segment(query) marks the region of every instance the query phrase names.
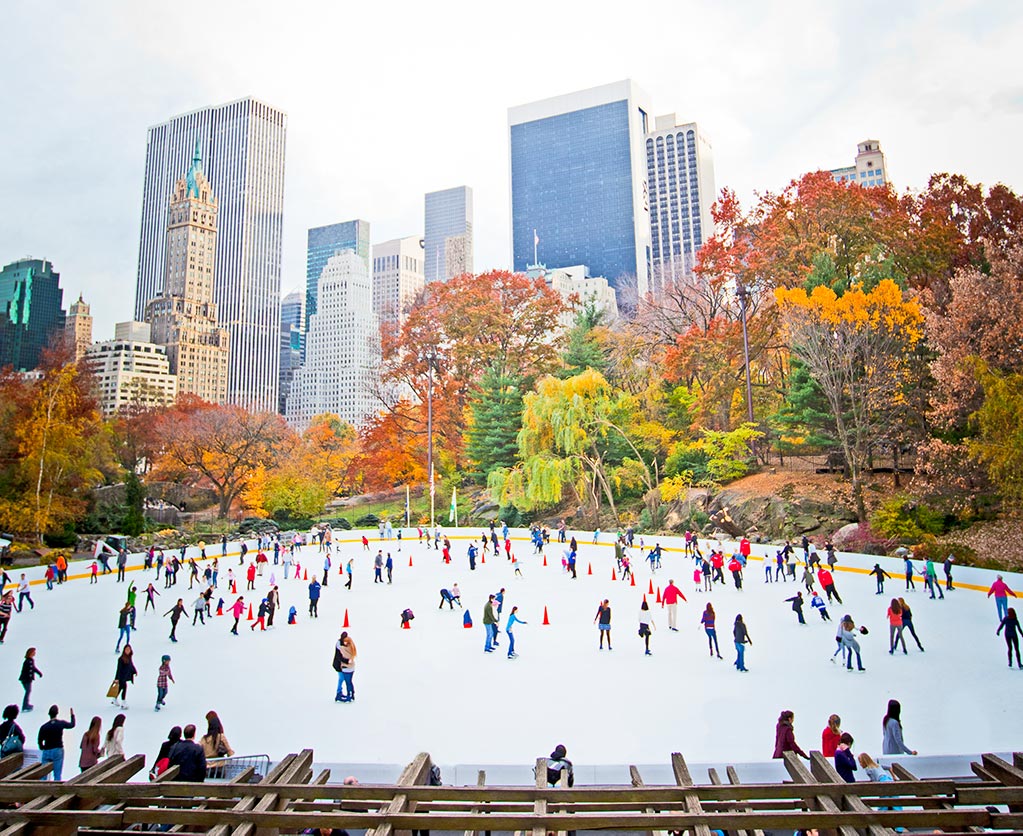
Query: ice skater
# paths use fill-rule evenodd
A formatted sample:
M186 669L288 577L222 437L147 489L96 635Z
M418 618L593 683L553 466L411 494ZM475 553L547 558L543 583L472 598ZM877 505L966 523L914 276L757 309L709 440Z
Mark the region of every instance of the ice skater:
M815 591L813 594L811 601L811 607L819 612L822 621L831 621L830 616L828 613L826 605L822 597Z
M916 633L914 628L912 611L903 598L899 598L899 603L902 610L902 621L904 630L908 630L916 643L922 653L924 649Z
M876 577L876 584L877 588L875 594L879 595L884 594L884 579L891 579L891 576L880 567L879 563L875 563L874 567L869 574Z
M230 632L237 637L239 631L237 630L241 616L244 611L244 598L240 595L231 607L229 611L234 617L234 622Z
M599 639L600 639L599 650L603 649L605 635L606 635L608 644L608 650L612 650L611 641L611 610L608 599L604 599L599 606L594 621L598 625Z
M168 693L169 682L175 682L170 666L171 656L164 654L161 659L161 664L158 670L157 683L157 694L155 707L154 711L160 711L165 705L165 699Z
M898 599L892 598L887 613L887 617L889 624L890 646L889 654L893 655L899 644L901 643L904 655L908 653L903 634L904 628L901 605Z
M716 616L712 604L708 602L701 618L700 624L703 628L706 634L708 642L709 654L712 657L716 655L718 659L722 658L720 652L715 624L716 624Z
M734 665L739 672L749 672L744 663L745 645L753 644L741 614L737 614L735 620L733 628L733 637L737 655Z
M1006 613L1001 622L995 634L999 636L1004 628L1008 659L1008 666L1012 668L1012 659L1014 650L1016 656L1018 669L1023 669L1023 662L1020 658L1019 638L1023 633L1016 613L1015 608L1008 608Z
M514 651L515 645L515 639L514 628L515 624L528 624L517 616L518 607L513 605L506 623L505 630L509 643L507 658L510 659L517 658L518 654Z
M656 627L649 608L648 602L644 599L641 604L638 618L639 622L639 636L644 639L645 651L645 655L651 655L650 644L650 639L651 633Z

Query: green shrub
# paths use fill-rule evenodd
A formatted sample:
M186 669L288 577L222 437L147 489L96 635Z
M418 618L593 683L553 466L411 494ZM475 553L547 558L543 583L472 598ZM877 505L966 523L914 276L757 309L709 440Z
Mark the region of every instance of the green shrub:
M913 546L914 557L920 560L930 559L937 563L941 563L951 554L955 556L955 562L960 565L978 566L982 568L1004 568L996 561L985 561L980 559L973 548L964 544L940 540L933 536L926 536Z
M334 529L351 530L353 527L352 523L343 517L336 517L325 520L326 523L330 525Z
M357 518L354 522L354 526L357 528L363 528L378 527L381 519L375 514L369 513Z
M885 536L905 542L913 542L945 533L949 527L949 521L945 515L924 503L904 495L898 495L882 503L871 517L871 528Z

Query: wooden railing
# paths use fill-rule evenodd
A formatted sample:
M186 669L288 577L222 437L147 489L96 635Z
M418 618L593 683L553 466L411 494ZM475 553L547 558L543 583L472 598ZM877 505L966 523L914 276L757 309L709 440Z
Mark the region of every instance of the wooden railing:
M535 786L487 786L482 771L475 786L429 786L431 759L423 752L406 767L395 784L353 785L331 783L328 769L314 776L312 749L284 757L262 780L251 784L252 770L228 783L177 783L174 767L155 782L129 783L131 777L145 773L143 756L109 758L66 782L43 782L49 763L22 768L20 754L0 759L0 836L67 836L77 832L89 836L119 836L144 829L217 836L274 836L316 828L366 829L368 836L403 836L410 831L515 832L544 836L553 832L599 830L661 832L688 831L695 836L708 836L714 830L742 836L761 836L763 831L821 830L846 836L894 836L895 828L927 829L959 834L987 831L1023 834L1023 755L1016 753L1011 763L988 753L971 766L976 777L920 780L898 763L893 769L896 781L844 783L821 753L812 752L809 766L788 752L783 760L790 782L742 784L733 768L727 767L728 784L712 769L707 784L696 784L681 754L671 755L675 786L645 785L637 768L630 767L631 784L566 788L546 786L546 759L537 759Z

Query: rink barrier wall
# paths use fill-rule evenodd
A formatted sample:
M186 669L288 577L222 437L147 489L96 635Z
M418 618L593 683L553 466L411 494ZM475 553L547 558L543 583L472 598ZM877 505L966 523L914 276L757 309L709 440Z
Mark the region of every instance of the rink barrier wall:
M894 836L896 830L915 829L965 834L984 830L1023 834L1023 752L1007 758L988 753L969 763L969 776L923 779L909 770L901 759L892 766L893 781L844 783L829 760L813 750L806 763L788 751L778 763L785 780L749 782L732 767L708 769L708 783L699 783L680 752L670 755L670 779L663 784L651 783L644 769L629 767L629 783L548 787L546 757L535 760L535 779L521 786L498 785L482 770L472 785L431 784L432 761L428 753L419 753L392 783L334 782L330 770L317 770L311 749L284 757L256 782L251 767L230 782L177 782L178 767L172 767L155 781L130 781L145 774L145 757L112 756L64 782L43 781L52 764L24 765L21 752L0 759L0 826L6 836L90 836L126 836L141 829L228 836L278 836L322 827L365 831L368 836L405 836L415 830L465 834L511 832L541 836L552 833L608 831L637 832L689 831L694 836L710 836L715 830L742 836L762 836L766 832L817 829L842 836Z
M1002 575L1006 583L1018 594L1023 595L1023 573L958 565L953 570L953 589L987 593L996 576ZM869 555L847 552L835 552L838 561L833 574L868 576L876 562L892 576L891 583L896 583L904 577L904 558ZM398 544L397 538L381 539L377 528L347 532L356 536L333 539L335 555L341 545L362 546L361 537L365 534L370 540L370 548L385 548L387 544ZM637 568L644 562L643 558L653 544L661 543L663 552L684 556L684 541L678 537L655 537L641 551L638 546L631 547L641 560L633 562ZM249 546L249 554L254 556L256 540L231 541L226 555L220 554L221 543L207 544L207 560L235 558L241 556L240 546L243 541ZM12 579L24 571L32 587L45 583L46 565L8 571ZM750 560L762 562L767 559L774 559L773 553L781 544L751 544ZM592 532L568 532L569 539L575 534L580 545L614 548L613 535L605 532L606 542L592 543ZM460 533L468 529L448 529L447 536L453 541L468 543L479 542L483 529L473 529L479 533ZM712 545L721 542L727 554L738 552L738 541L699 538L702 549L706 554ZM91 566L92 558L69 562L68 581L91 578L91 571L72 573L72 567ZM126 573L144 572L145 553L130 553ZM512 542L524 542L532 549L532 542L525 529L513 529ZM199 546L189 546L184 559L192 558L201 563ZM422 545L431 541L420 541L414 537L402 537L401 546ZM307 544L299 555L321 555L316 544ZM553 537L546 548L559 551L562 545ZM164 549L165 556L178 555L180 547ZM944 573L939 568L938 581L945 592ZM222 574L226 575L226 568L241 569L236 563L223 568ZM797 566L802 566L799 556L800 549L796 548ZM924 562L917 559L914 565L921 569ZM322 566L317 563L317 575ZM115 567L109 574L117 574Z

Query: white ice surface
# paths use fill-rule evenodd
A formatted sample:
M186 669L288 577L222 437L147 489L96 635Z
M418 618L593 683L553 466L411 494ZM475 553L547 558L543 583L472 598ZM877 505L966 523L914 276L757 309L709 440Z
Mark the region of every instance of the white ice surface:
M283 578L283 566L270 566L256 585L261 598L274 571L283 602L275 630L253 634L243 619L240 637L231 636L229 615L192 628L187 571L181 570L177 590L160 590L158 615L143 612L143 590L154 574L141 572L141 556L132 556L128 578L139 586L137 631L132 640L139 677L129 690L125 749L152 757L171 725L195 722L203 732L205 711L216 708L237 753L267 753L273 758L311 746L318 762L401 765L423 750L441 764L529 764L563 742L577 765L667 764L670 751L681 751L692 762L769 760L779 710L793 709L797 740L804 749L817 748L829 713L839 713L858 750L880 755L882 717L889 697L902 700L905 741L923 755L1023 749L1023 724L1019 710L1023 671L1008 668L992 599L963 587L930 602L920 582L906 595L901 560L879 559L893 576L883 597L874 595L874 579L850 569L872 566L877 558L840 555L836 583L845 603L828 608L834 621L823 624L807 599L805 627L784 602L801 584L764 582L763 563L751 560L741 593L729 582L708 593L694 591L691 561L682 556L680 540L665 537L663 567L653 578L655 588L674 578L689 600L679 605L679 633L668 632L666 612L649 595L656 626L649 658L637 633L639 604L652 576L646 562L631 549L638 585L610 581L613 554L608 533L600 547L590 545L592 533L580 533L579 578L562 573L560 546L550 544L546 568L525 539L513 540L526 577L518 579L503 556L469 570L465 555L469 531L453 532L453 565L445 567L438 552L405 537L402 550L369 531L372 551L365 552L352 531L335 548L330 584L322 592L319 620L308 619L307 583ZM94 713L104 718L104 732L117 710L104 695L116 668L117 615L127 587L109 574L92 587L84 577L47 591L41 582L32 586L37 608L14 615L0 658L1 700L21 703L18 675L25 648L38 647L37 663L45 676L33 688L34 713L19 718L32 742L51 702L77 710L79 728L66 734L68 775L77 773L78 740ZM358 650L355 703L335 704L336 675L330 665L346 607ZM871 632L860 639L867 673L850 672L831 660L837 620L846 612ZM907 597L925 653L907 636L909 655L888 655L886 608L892 593ZM485 655L482 611L488 593L507 587L499 651ZM747 652L748 674L735 671L731 628L736 612L742 612L754 644ZM612 603L614 652L598 651L594 612L604 596ZM162 653L170 653L175 678L164 711L154 712L156 670ZM707 599L715 604L723 660L710 658L699 619ZM463 630L461 610L438 610L439 590L457 581L475 626ZM394 585L373 584L372 558L381 546L395 557ZM518 659L507 660L504 623L513 604L529 625L516 627ZM172 645L165 613L180 595L188 612ZM957 566L955 580L988 588L995 573ZM351 554L356 558L354 590L346 590L338 570ZM323 556L306 546L299 560L322 576ZM221 562L220 595L232 602L224 587L227 567L239 572L237 556ZM417 615L410 631L399 630L399 613L407 606ZM1023 576L1004 573L1010 587L1023 590ZM291 604L299 610L297 626L285 624ZM89 562L71 564L72 575L84 573ZM541 624L545 605L552 624Z

